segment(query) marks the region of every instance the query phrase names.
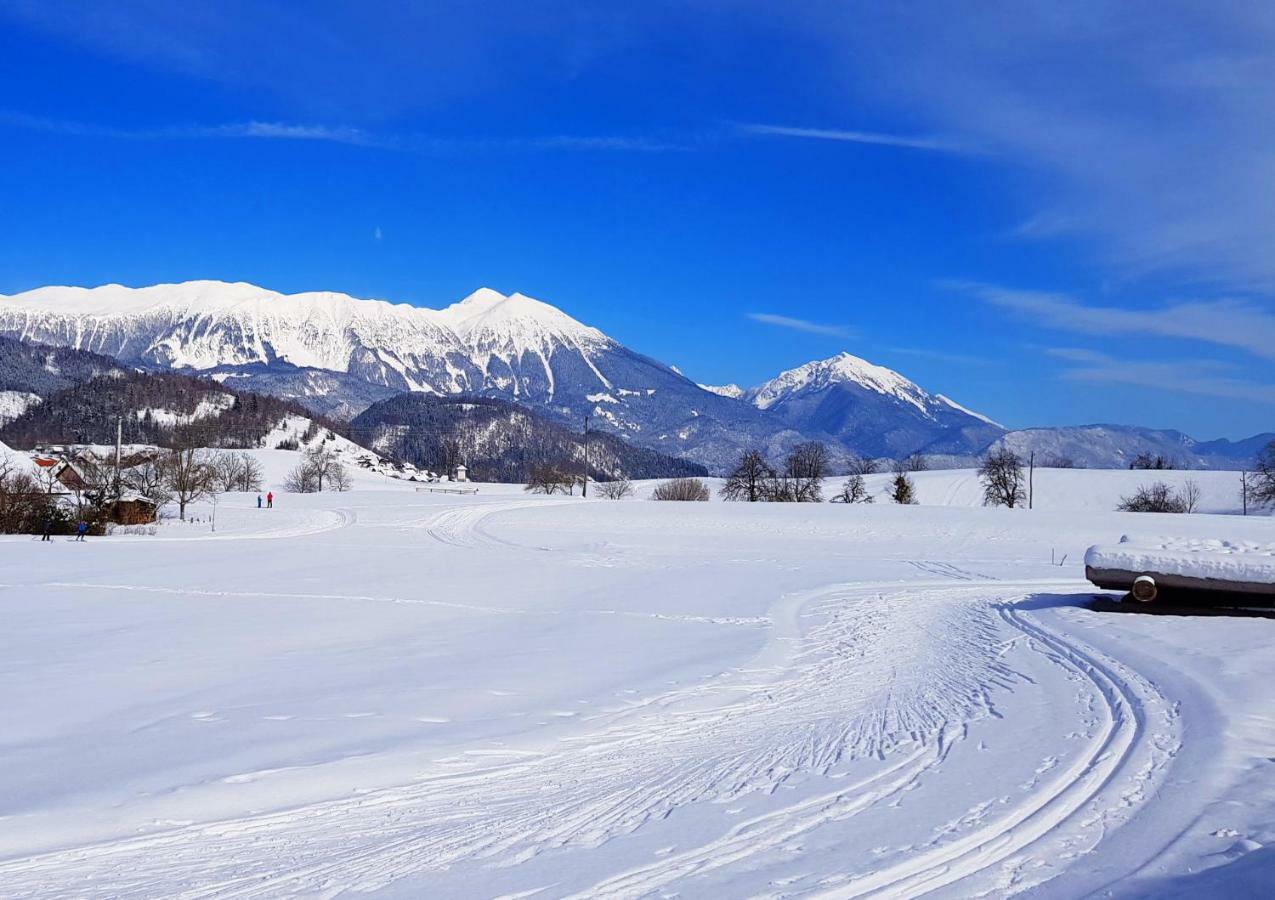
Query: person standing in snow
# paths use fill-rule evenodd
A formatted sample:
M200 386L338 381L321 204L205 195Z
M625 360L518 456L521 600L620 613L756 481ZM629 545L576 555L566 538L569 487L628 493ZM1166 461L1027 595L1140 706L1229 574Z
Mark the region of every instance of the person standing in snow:
M88 529L87 521L81 520L78 525L77 530L77 535L76 542L84 542Z
M259 494L256 499L257 504L257 508L262 508L263 504L263 497Z
M45 518L41 540L43 542L47 541L51 542L52 516L50 515Z
M269 492L266 497L267 504L267 508L273 508L273 492Z

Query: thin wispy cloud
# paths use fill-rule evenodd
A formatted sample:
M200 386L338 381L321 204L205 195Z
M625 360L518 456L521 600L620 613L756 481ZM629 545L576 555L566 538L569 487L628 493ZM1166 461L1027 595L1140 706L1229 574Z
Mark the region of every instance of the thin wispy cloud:
M1275 292L1275 234L1271 230L1267 187L1275 176L1275 20L1269 3L1246 0L1203 8L1187 0L1096 4L982 3L936 0L925 4L896 4L889 15L857 15L840 24L825 17L813 22L842 53L843 73L854 93L941 134L956 133L994 154L997 162L1011 167L1007 197L1019 201L1017 234L1036 239L1081 239L1096 259L1134 277L1153 272L1193 283L1216 283Z
M800 127L759 123L742 123L737 126L739 131L751 135L784 137L833 141L953 153L970 153L975 152L972 148L954 139L931 136L910 136L858 130L845 130L809 127Z
M574 151L659 152L684 149L683 145L659 138L636 136L585 135L560 135L496 138L443 137L420 134L377 133L349 126L262 121L208 125L176 125L142 128L125 128L109 125L34 116L20 112L0 110L0 125L72 137L149 141L159 140L246 139L325 142L413 153L425 153L467 150L516 151Z
M1235 299L1180 302L1147 309L1088 305L1070 294L1018 289L967 282L947 282L948 286L967 291L987 303L1010 311L1020 318L1051 328L1091 335L1144 335L1189 340L1242 350L1264 359L1275 359L1275 314L1251 302Z
M852 330L847 327L838 325L813 322L808 320L770 313L747 313L747 318L763 324L797 331L825 336L846 338L854 336Z
M212 125L174 125L144 128L128 128L70 120L45 118L14 111L0 111L0 125L74 137L94 137L131 140L235 139L240 138L331 142L364 146L386 146L390 143L358 128L280 122L258 121Z
M927 359L957 365L965 365L984 366L990 364L994 361L987 358L922 348L892 347L887 350L892 353Z
M1073 368L1063 371L1062 377L1071 381L1130 385L1166 391L1275 405L1275 386L1234 377L1231 373L1235 367L1212 360L1191 360L1152 361L1123 359L1083 348L1051 348L1047 352L1055 358L1074 364Z

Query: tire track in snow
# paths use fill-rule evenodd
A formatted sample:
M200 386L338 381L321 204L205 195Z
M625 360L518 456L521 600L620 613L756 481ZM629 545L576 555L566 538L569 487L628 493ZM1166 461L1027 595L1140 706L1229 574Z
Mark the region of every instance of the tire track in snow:
M597 885L589 893L625 896L654 889L715 865L714 860L744 861L829 821L844 820L908 787L941 763L963 735L965 723L990 713L990 691L1019 677L1001 661L1000 640L1006 620L990 612L986 586L925 590L895 583L887 596L865 585L839 586L799 597L817 622L798 643L780 627L775 631L786 652L769 647L755 666L599 715L586 735L493 765L486 757L436 761L429 775L410 785L280 812L200 825L0 863L0 878L11 897L39 895L55 884L60 891L87 896L136 897L271 896L374 889L401 877L471 863L512 867L550 850L598 847L692 803L732 803L752 793L772 794L795 776L832 775L846 761L879 756L887 767L856 790L842 789L757 817L704 847ZM911 868L900 877L924 875Z

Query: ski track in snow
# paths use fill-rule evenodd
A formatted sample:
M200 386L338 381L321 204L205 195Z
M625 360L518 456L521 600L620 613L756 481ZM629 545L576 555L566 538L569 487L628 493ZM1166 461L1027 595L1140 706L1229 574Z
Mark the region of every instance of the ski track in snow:
M357 513L351 509L332 509L328 510L308 510L303 513L288 512L280 516L284 521L277 525L242 534L231 532L176 535L119 536L112 539L122 541L151 543L263 540L303 537L339 530L357 524ZM262 515L276 515L277 510L261 510ZM174 525L167 528L179 528L184 526Z
M1058 873L1047 861L1081 853L1136 809L1176 753L1179 727L1173 707L1142 677L1014 605L1041 582L952 582L976 575L926 569L945 578L932 584L841 585L783 598L774 607L771 641L753 665L596 714L585 732L532 753L465 755L439 760L413 784L293 809L188 827L0 862L0 882L7 897L66 895L93 897L266 897L374 890L400 878L466 865L509 868L551 852L602 846L692 804L728 804L821 776L831 789L736 824L714 840L604 879L577 896L640 897L771 854L798 837L882 806L916 787L962 745L971 723L995 715L995 695L1031 679L1006 658L1006 647L1021 642L1092 705L1083 750L1003 807L864 868L788 889L788 893L824 893L827 897L914 896L959 883L965 895L1025 887ZM478 525L488 516L525 504L494 504L439 512L423 525L434 538L464 547L484 539ZM876 772L842 785L839 771L851 760L875 760Z
M413 528L424 528L429 536L438 542L456 547L472 548L493 544L519 549L527 548L493 537L481 528L482 523L496 514L518 510L547 506L544 501L525 500L521 501L508 501L486 502L462 505L435 513L423 521L406 527Z

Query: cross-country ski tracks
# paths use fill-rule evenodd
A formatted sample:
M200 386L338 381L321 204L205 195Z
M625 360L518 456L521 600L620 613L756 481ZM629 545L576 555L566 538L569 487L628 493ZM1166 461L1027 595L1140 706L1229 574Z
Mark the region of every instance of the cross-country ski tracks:
M357 523L357 513L352 509L338 508L297 512L290 511L279 516L279 510L261 511L261 519L255 523L259 528L241 533L223 530L216 533L205 532L192 535L182 535L178 533L182 527L197 527L203 530L203 525L189 526L175 523L162 528L160 535L112 537L111 542L120 541L148 545L153 543L227 541L286 539L316 535L349 527Z
M914 568L926 574L948 578L958 581L995 581L996 579L991 576L961 568L950 563L934 561L908 560L908 564Z
M529 548L493 537L481 527L486 520L498 514L549 505L542 501L507 501L503 502L472 503L447 508L430 516L421 522L406 526L413 529L423 528L430 537L441 543L456 547L471 548L494 544L516 549L542 549Z
M1112 828L1128 820L1162 777L1181 746L1177 707L1142 676L1080 642L1046 628L1009 604L998 609L1002 620L1028 638L1034 650L1078 680L1089 682L1100 700L1101 724L1081 755L989 824L905 858L894 865L850 878L819 895L834 900L864 897L916 897L982 875L982 885L962 884L963 896L1021 891L1059 873L1053 862L1072 859L1091 849Z
M771 624L770 617L701 616L686 614L588 608L569 610L505 607L414 597L382 595L318 593L314 592L242 591L114 583L51 581L28 584L0 583L0 589L56 588L146 594L159 594L219 598L259 598L263 599L366 602L437 607L498 615L539 617L610 616L694 624L744 626L763 626Z
M602 881L585 894L636 897L723 865L747 861L827 822L846 820L916 785L942 765L969 722L989 715L995 691L1022 678L1003 660L1004 635L1010 630L1071 679L1082 679L1107 710L1085 754L992 821L871 871L848 874L835 896L916 895L996 867L1002 876L1032 843L1071 831L1079 844L1134 807L1169 757L1163 699L1139 677L1003 604L1024 588L1007 583L941 589L838 587L807 597L802 618L813 623L779 663L747 667L697 686L683 687L597 718L591 729L536 755L512 756L495 765L486 757L443 760L412 785L265 815L208 824L0 863L0 879L13 897L63 891L88 896L274 896L372 889L406 876L462 865L515 866L546 852L596 847L693 803L736 803L752 794L772 794L791 779L835 774L850 761L878 757L880 769L870 777L738 823L713 842ZM1124 804L1106 820L1100 811L1117 799ZM1162 743L1147 740L1149 715L1157 718L1152 730Z

